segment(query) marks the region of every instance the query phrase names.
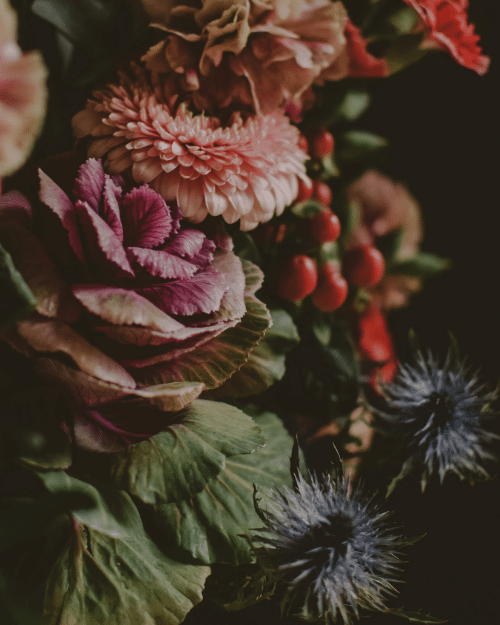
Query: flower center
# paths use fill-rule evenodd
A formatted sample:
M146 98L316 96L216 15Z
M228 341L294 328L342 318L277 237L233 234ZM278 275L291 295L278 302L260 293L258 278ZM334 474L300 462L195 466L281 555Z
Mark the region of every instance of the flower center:
M453 414L453 410L451 404L451 400L448 394L434 392L429 397L426 408L430 414L429 423L436 428L442 428L452 420Z

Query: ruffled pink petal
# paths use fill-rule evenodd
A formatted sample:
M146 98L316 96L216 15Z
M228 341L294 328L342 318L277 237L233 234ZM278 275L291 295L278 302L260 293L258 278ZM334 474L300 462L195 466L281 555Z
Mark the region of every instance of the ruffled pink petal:
M146 249L135 247L127 247L127 253L130 259L135 262L138 267L143 269L151 276L166 279L187 279L194 275L198 270L198 266L177 256L164 251Z
M68 235L68 239L71 247L78 259L83 263L85 262L85 257L82 245L79 228L75 211L72 202L60 187L47 176L44 172L39 169L40 187L39 196L41 201L52 210L53 213L57 216Z
M187 316L203 313L207 314L218 310L223 296L227 289L223 276L213 268L211 267L199 272L189 279L185 280L176 280L158 285L136 289L135 290L168 314Z
M147 248L153 248L162 244L171 233L172 219L169 209L162 198L154 191L145 185L135 188L124 196L121 202L123 223L126 245Z
M129 262L121 241L116 235L111 227L85 202L78 200L74 208L85 235L85 243L88 250L88 267L99 273L105 272L116 277L134 277L134 272Z

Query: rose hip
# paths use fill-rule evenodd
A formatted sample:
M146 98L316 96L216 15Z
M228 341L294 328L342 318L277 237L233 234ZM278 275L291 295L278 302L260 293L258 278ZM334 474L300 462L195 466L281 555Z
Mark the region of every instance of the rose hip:
M313 188L312 197L316 200L324 205L324 206L329 207L332 201L332 192L328 184L320 180L315 180L313 183Z
M322 158L332 153L334 145L334 138L332 134L324 128L319 128L309 134L309 144L311 157Z
M298 182L298 193L295 202L301 202L310 199L313 193L313 182L309 178L307 182L300 178Z
M344 274L349 282L359 287L369 287L378 283L384 274L385 266L384 258L380 251L372 246L366 244L350 249L344 254L342 268Z
M318 286L314 292L312 298L313 304L319 309L325 312L333 312L341 307L346 299L348 292L348 283L341 274L337 263L327 263L320 268Z
M335 241L339 236L341 231L340 219L329 209L316 214L311 218L310 225L310 231L313 238L322 243Z
M318 279L318 275L315 262L308 256L299 254L289 258L283 263L278 272L276 286L276 292L282 297L291 301L297 301L302 299L313 292L317 285Z

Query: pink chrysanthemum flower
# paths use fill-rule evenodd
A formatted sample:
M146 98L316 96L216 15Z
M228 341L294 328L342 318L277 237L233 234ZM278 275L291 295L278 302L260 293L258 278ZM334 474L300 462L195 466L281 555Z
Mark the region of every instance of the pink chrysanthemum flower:
M177 200L182 206L185 217L195 223L200 222L208 215L222 215L226 222L233 223L240 219L241 230L248 230L278 214L295 199L298 191L298 178L305 176L306 153L298 147L299 133L282 111L263 116L252 116L244 119L236 112L224 126L218 118L192 114L183 102L175 109L176 97L171 95L167 86L149 82L143 70L136 69L135 80L123 74L119 85L110 85L94 94L94 99L88 101L87 108L76 115L72 123L78 139L89 135L93 137L88 150L89 157L103 157L108 173L130 173L136 182L148 183L167 200Z
M419 15L421 22L421 26L426 34L423 46L428 47L435 47L447 50L458 63L475 71L480 75L486 74L490 63L490 58L482 54L482 50L478 43L480 38L475 32L473 24L468 24L468 16L467 12L469 4L468 0L405 0Z

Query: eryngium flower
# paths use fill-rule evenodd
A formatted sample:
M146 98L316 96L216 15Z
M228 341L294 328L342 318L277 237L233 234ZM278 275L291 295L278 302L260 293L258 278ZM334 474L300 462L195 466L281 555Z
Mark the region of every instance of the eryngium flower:
M454 473L463 479L479 476L487 479L488 472L483 464L495 458L487 448L492 441L498 437L482 427L486 421L492 418L493 414L490 410L490 404L495 397L496 392L488 392L484 384L480 382L477 372L472 372L465 362L460 362L449 353L442 367L437 359L429 352L425 355L419 352L413 365L402 365L392 383L384 387L385 406L375 411L388 434L396 439L406 455L400 478L417 468L422 473L422 488L424 489L430 476L438 473L441 483L447 473Z
M397 581L400 559L399 549L404 543L387 520L389 512L380 510L370 499L358 491L350 493L347 483L334 481L326 475L319 479L311 476L309 484L301 475L297 477L295 491L287 487L272 494L267 510L259 511L267 527L259 529L252 539L263 546L256 548L257 557L267 574L284 587L284 603L294 610L299 609L304 618L351 624L353 615L358 616L360 607L371 610L383 610L385 600L396 592L392 584Z
M72 121L77 138L92 136L88 151L90 157L103 157L108 174L130 174L136 182L148 183L168 201L176 200L182 207L184 216L192 222L200 222L208 215L222 215L226 222L233 223L240 220L241 230L249 230L281 213L297 197L299 176L304 178L306 154L299 146L300 133L281 110L268 115L243 118L236 112L225 125L218 118L192 114L170 89L168 82L161 83L137 68L135 80L123 75L119 85L110 85L94 93L85 110L78 113Z

